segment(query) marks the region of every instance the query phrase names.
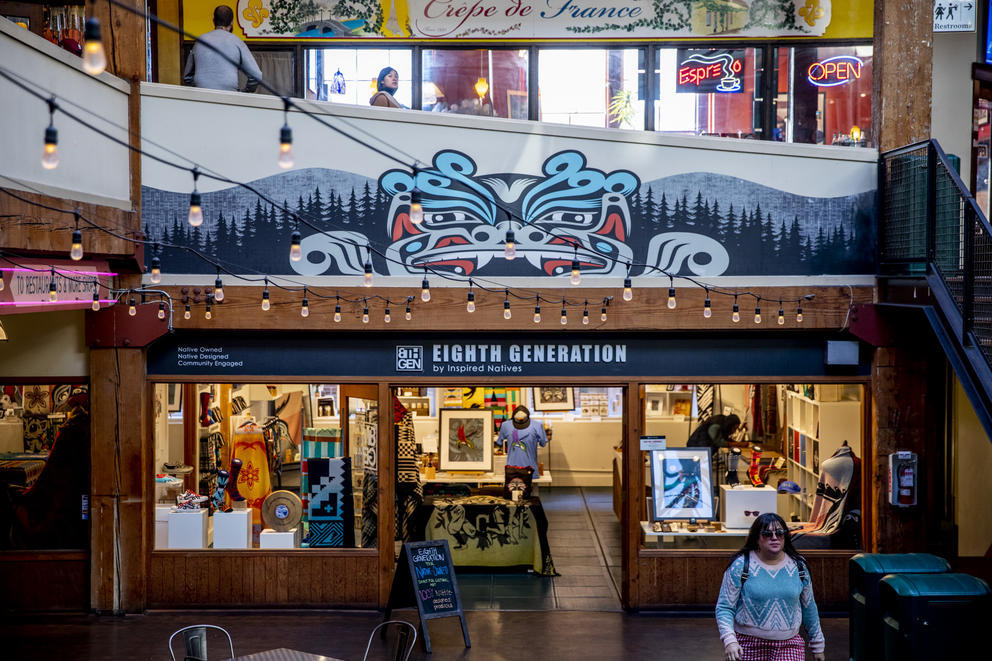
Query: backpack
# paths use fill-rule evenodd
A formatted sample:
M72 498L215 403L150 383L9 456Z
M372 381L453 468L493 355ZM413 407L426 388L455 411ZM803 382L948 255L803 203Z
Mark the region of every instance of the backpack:
M750 553L748 553L745 560L745 565L741 574L741 592L743 593L744 584L749 576ZM797 562L799 569L799 577L802 585L804 586L809 579L809 576L806 570L806 566L804 562L798 561Z

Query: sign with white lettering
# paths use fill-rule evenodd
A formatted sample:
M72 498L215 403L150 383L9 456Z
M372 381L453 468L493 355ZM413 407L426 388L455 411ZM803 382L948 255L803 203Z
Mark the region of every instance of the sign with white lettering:
M114 302L107 293L114 273L110 272L106 262L79 262L64 260L43 260L19 258L15 263L0 258L0 276L4 285L0 294L0 310L7 312L35 312L43 310L90 308L95 293L103 306ZM54 297L52 290L54 283Z
M640 448L642 451L663 450L667 449L667 440L665 436L642 436L640 439Z
M975 0L937 0L933 6L933 32L975 32Z

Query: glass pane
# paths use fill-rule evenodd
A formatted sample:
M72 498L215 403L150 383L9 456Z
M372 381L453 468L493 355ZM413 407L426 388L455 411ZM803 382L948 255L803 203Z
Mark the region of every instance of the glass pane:
M389 66L399 73L399 86L395 94L396 100L406 107L410 107L412 102L412 51L408 49L359 49L328 48L307 50L306 98L356 105L369 105L369 100L376 91L376 80L382 68Z
M550 122L586 126L638 129L644 127L644 105L638 89L638 71L639 49L587 49L565 50L549 49L539 51L540 100L540 120Z
M785 140L794 142L862 146L873 144L871 125L872 46L849 46L845 47L778 49L776 58L779 71L777 116L782 121L777 128L785 134Z
M743 138L753 138L761 136L755 129L760 119L756 112L755 91L758 87L763 65L760 50L752 48L714 51L702 49L659 49L660 97L655 106L655 126L657 131L695 135L710 135Z
M429 49L423 51L423 110L519 119L528 119L528 80L529 52L525 50L471 50Z

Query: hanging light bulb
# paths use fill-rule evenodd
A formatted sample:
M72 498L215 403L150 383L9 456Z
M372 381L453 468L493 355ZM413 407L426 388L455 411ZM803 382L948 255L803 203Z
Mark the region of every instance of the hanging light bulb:
M489 86L488 82L485 77L480 76L477 81L474 85L474 89L476 93L481 99L485 97L489 90Z
M421 300L424 302L428 302L431 300L430 285L427 278L427 272L425 267L425 276L422 282Z
M567 316L567 312L564 301L563 299L562 304L560 319L561 325L567 325L568 321Z
M160 301L159 305L159 309L157 315L158 319L164 320L166 316L166 309L164 301Z
M569 281L574 287L581 283L581 279L580 264L577 257L577 250L571 264L571 271Z
M59 163L59 155L57 146L58 140L58 132L52 123L45 129L43 154L41 160L42 167L47 170L55 169Z
M101 309L99 295L98 291L94 291L91 307L92 311L98 311Z
M128 314L133 317L136 316L136 305L135 300L132 296L129 300Z
M365 263L364 268L363 285L366 287L373 287L373 269L370 256Z
M469 283L469 290L467 296L466 312L472 313L476 310L475 297L472 280L470 278Z
M337 323L341 322L341 307L338 301L335 306L333 321Z
M740 321L740 317L739 308L737 301L737 296L735 296L734 302L732 310L732 320L735 324Z
M512 313L509 300L505 300L504 305L503 318L507 320L512 319Z
M280 143L277 161L280 168L285 169L289 169L293 167L294 163L294 157L292 149L292 130L287 121L280 131Z
M785 321L784 310L782 306L782 302L780 299L780 304L777 317L777 325L784 325Z
M631 301L633 297L632 288L632 282L629 276L624 279L622 299L625 301Z
M583 311L582 325L587 325L590 323L588 307L588 303L586 303L586 304Z
M106 68L107 61L103 45L99 20L94 17L90 17L85 22L84 37L83 60L82 64L84 69L88 74L96 76L103 72Z
M212 319L211 303L211 299L208 297L205 309L204 318L208 320Z
M405 311L405 320L409 321L412 320L412 312L409 303L407 303Z
M301 239L301 234L297 229L291 235L290 261L294 262L298 262L302 260Z
M191 319L191 308L189 304L185 305L184 315L184 319L187 320Z
M535 304L533 319L534 323L541 323L541 317L540 298L538 297L536 306Z
M219 269L217 277L215 281L215 285L213 295L214 298L218 303L224 301L225 295Z
M196 228L203 224L202 201L201 195L195 187L190 197L190 204L188 218L189 225Z
M756 304L754 316L754 323L756 324L760 324L761 322L761 316L760 305Z
M421 190L415 186L411 191L410 202L410 219L413 224L421 224L423 221L423 208L421 198Z
M798 304L796 318L797 323L802 323L803 319L803 311L801 306L801 302Z
M667 309L675 309L677 305L676 298L676 291L673 285L672 279L670 276L670 286L668 292Z
M268 287L268 282L266 277L264 280L265 284L265 288L263 290L261 304L261 309L264 311L268 311L271 306L270 299L270 295Z
M366 301L362 301L364 302L364 306L362 319L362 323L369 324L369 309Z
M703 314L704 318L711 318L712 314L711 302L709 295L708 288L706 290L706 297L704 301L704 305Z
M303 296L301 306L301 317L307 318L310 313L309 304L307 296L307 289L308 288L304 287L303 292Z
M515 235L512 229L507 229L505 239L504 257L507 261L511 261L516 257L515 239Z
M81 232L78 228L78 214L77 217L77 226L74 230L72 236L72 241L70 253L70 258L74 261L78 261L82 259L83 255L82 236Z
M56 276L54 268L51 271L51 276L49 288L49 301L54 304L58 299L56 286L55 279Z
M153 256L151 261L150 282L153 284L160 284L162 279L161 272L161 259L157 256Z
M390 309L387 304L387 307L385 307L384 314L384 321L385 323L389 323L391 322L391 318Z

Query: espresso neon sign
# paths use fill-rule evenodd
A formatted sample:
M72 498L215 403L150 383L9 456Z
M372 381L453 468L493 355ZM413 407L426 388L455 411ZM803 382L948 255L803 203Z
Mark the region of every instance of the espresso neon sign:
M840 55L812 63L807 70L807 78L813 85L821 87L832 87L846 84L861 77L864 63L861 59L850 55Z
M740 92L742 85L742 74L744 70L744 50L713 51L678 49L679 65L677 73L676 91L696 93L719 92Z

